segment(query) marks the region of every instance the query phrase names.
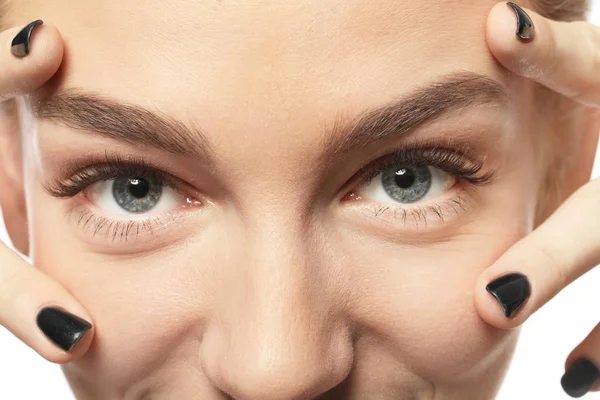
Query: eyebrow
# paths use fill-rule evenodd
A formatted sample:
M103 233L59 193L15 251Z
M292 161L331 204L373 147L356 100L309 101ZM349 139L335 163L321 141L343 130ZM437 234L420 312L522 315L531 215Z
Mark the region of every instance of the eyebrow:
M366 110L350 120L346 120L337 116L332 129L323 133L321 158L327 165L348 152L409 132L424 122L434 120L447 113L471 106L491 103L504 104L510 99L502 84L491 77L466 70L458 70L443 76L439 79L421 86L412 92L382 106ZM137 145L151 146L176 155L196 155L209 165L215 165L216 155L210 144L209 135L194 122L187 124L160 111L152 110L133 104L121 102L95 92L73 87L68 87L56 91L48 96L33 103L32 110L35 117L41 120L54 120L76 130L81 130Z

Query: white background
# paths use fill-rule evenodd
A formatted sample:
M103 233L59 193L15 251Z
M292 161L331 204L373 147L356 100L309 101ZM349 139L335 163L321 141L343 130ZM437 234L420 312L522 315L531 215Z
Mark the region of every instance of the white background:
M564 393L560 385L560 379L564 371L564 363L568 355L588 334L600 320L600 268L596 268L570 285L539 310L523 325L521 335L514 358L497 400L566 400L571 398ZM31 349L18 340L5 328L0 327L0 399L15 400L43 399L56 400L73 400L74 398L59 366L48 362ZM600 25L600 0L594 0L594 10L590 19L595 25ZM594 166L593 178L600 177L600 148ZM589 393L583 398L600 399L600 393ZM0 220L0 239L6 241L6 234Z

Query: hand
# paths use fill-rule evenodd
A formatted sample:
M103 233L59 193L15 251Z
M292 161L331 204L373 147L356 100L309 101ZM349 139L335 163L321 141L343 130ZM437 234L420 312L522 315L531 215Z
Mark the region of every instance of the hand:
M68 320L66 316L51 309L45 309L46 306L58 307L88 321L92 321L88 313L63 286L25 261L3 243L0 242L0 324L47 360L55 363L64 364L82 356L89 349L94 333L92 325L81 319ZM63 55L63 39L55 27L44 22L10 29L0 33L0 63L2 67L0 75L0 101L5 101L15 96L26 94L38 88L55 74L61 64ZM43 307L45 311L38 314Z
M520 325L565 287L600 263L600 179L595 179L581 186L547 219L533 231L510 248L490 267L482 273L476 284L475 302L479 315L488 323L499 328L510 329ZM600 108L600 28L585 21L563 22L547 19L527 8L518 18L525 23L522 29L517 28L517 10L504 2L495 5L488 16L486 34L487 44L494 57L505 67L514 73L533 80L566 97L593 108ZM581 344L574 349L565 362L566 372L561 381L564 390L572 397L580 397L589 391L600 391L600 324L598 324ZM516 35L519 31L525 39L521 41ZM527 25L527 14L533 24ZM499 281L490 283L501 276Z

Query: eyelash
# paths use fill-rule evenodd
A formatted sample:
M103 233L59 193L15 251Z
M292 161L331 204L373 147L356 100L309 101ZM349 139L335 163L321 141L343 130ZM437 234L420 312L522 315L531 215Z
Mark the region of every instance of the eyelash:
M441 142L438 138L407 144L400 149L369 163L360 169L355 175L359 177L359 183L358 188L362 188L370 184L373 178L390 168L405 165L425 165L435 167L452 175L459 180L463 180L469 183L472 187L488 185L497 177L496 169L480 175L485 165L485 157L481 157L468 143L461 143L453 139L447 139ZM401 212L405 223L409 211L417 221L422 218L427 224L427 211L431 210L444 222L444 213L441 205L428 205L426 206L413 206L406 208L399 206L392 206L395 217L397 210ZM467 199L459 195L446 203L458 214L454 205L460 206L465 211L464 203ZM391 206L382 206L372 212L375 217L379 217ZM352 187L356 188L356 184Z
M371 162L359 170L357 175L361 175L366 184L370 183L373 178L385 170L394 166L403 165L427 165L436 167L457 177L462 178L475 185L483 185L488 183L494 178L495 174L491 171L481 176L476 176L483 168L484 164L483 160L478 159L473 150L466 147L461 150L448 148L440 146L430 146L424 143L418 143L409 147L405 147L399 150L381 158ZM469 160L473 160L469 166Z
M181 189L182 182L165 172L160 171L146 163L142 157L133 157L126 160L116 154L106 152L103 161L99 162L95 159L83 159L66 174L69 178L63 181L58 181L44 187L51 196L58 198L72 198L79 194L93 184L102 181L126 177L136 176L148 179L164 187L169 187L181 194L186 195ZM77 224L81 229L86 230L92 226L94 237L105 228L105 238L112 237L113 243L116 239L128 241L129 235L134 233L136 237L141 233L147 232L152 234L157 228L165 228L178 218L170 213L166 215L151 216L135 220L117 220L98 215L89 210L84 210L78 213ZM81 209L73 208L68 213L69 218L72 212ZM86 167L78 167L82 164Z
M162 186L167 186L179 191L179 186L177 180L167 173L159 171L146 163L144 159L137 157L128 160L124 160L116 154L105 153L105 159L102 163L81 161L88 166L71 173L71 177L64 181L59 181L45 188L53 196L59 198L72 198L91 185L100 181L120 178L125 177L138 176L150 179Z
M480 176L478 175L483 168L484 162L470 146L449 140L441 144L439 139L418 142L405 145L400 149L366 164L354 175L360 177L360 187L366 186L380 173L392 167L402 165L429 165L440 169L475 186L481 186L490 183L496 175L494 170ZM151 179L161 186L167 186L183 194L180 190L181 183L178 179L147 164L143 158L137 157L125 160L118 155L106 152L102 163L95 160L82 160L78 165L87 165L68 174L70 178L45 186L46 191L55 198L72 198L93 184L101 181L125 177L138 176ZM99 216L87 210L79 214L78 225L83 224L83 229L94 226L94 236L107 224L106 236L112 236L113 241L117 238L127 240L130 232L135 232L136 236L142 231L153 232L153 221L157 227L166 227L160 217L150 217L137 221L132 220L118 221ZM440 206L417 207L409 209L416 216L426 218L427 207L443 220L443 213ZM453 202L462 207L463 198L459 196ZM382 210L390 207L381 207L374 216L382 215ZM400 207L394 207L402 210L405 222L407 210ZM174 221L173 217L167 224Z

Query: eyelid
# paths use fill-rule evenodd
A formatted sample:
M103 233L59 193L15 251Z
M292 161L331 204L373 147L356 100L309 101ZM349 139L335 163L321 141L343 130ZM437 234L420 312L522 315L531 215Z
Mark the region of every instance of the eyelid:
M192 229L197 228L201 220L200 216L205 214L206 208L202 202L190 202L170 210L152 214L113 214L95 204L83 190L82 196L73 197L66 205L66 218L77 227L77 232L83 234L82 238L96 248L101 248L103 244L108 244L116 242L128 242L127 248L120 249L114 248L107 248L108 252L116 254L121 253L131 254L144 253L148 250L160 248L178 237L182 238L187 236L182 234L186 231L190 234ZM155 231L171 227L177 224L177 229L166 235L155 235ZM103 236L105 240L101 242L94 240L98 236ZM142 236L143 240L137 241ZM129 239L133 236L133 240Z
M369 170L390 160L407 164L414 164L421 160L425 160L429 165L436 166L434 162L439 160L442 153L446 152L445 161L451 161L455 168L451 170L440 168L447 172L454 173L469 179L472 183L484 185L492 182L497 176L497 170L489 165L487 153L467 140L460 137L445 136L422 139L411 139L391 148L386 149L385 153L362 167L353 176L350 181L355 183L364 177ZM475 176L478 170L483 170L484 166L488 169L487 173L480 177ZM451 167L449 162L438 163L442 167Z
M43 185L45 190L52 196L65 199L72 199L65 204L67 219L77 226L78 233L83 233L83 239L96 249L101 249L103 243L123 241L128 243L127 248L107 247L106 252L132 254L149 250L152 244L157 248L176 238L175 234L154 235L155 231L176 223L180 228L171 231L180 233L184 230L189 230L198 224L191 224L192 219L187 217L194 215L196 219L199 214L191 211L205 210L205 203L196 199L200 198L189 184L158 167L152 166L139 156L123 158L117 153L105 152L104 159L94 156L68 164L69 174L63 169L62 174L67 177ZM181 205L170 210L152 214L144 213L139 215L110 213L97 205L90 197L88 191L94 184L132 175L149 178L157 184L170 187L186 199ZM144 236L144 240L136 244L130 238L131 234L136 238ZM93 239L99 236L104 236L106 240L102 242Z
M105 153L105 159L100 161L97 158L80 161L77 166L71 166L69 171L65 174L66 178L43 184L44 188L48 194L54 197L61 198L70 198L75 196L97 182L128 176L141 176L148 177L164 186L168 186L185 196L196 197L187 191L190 186L180 179L164 171L150 165L142 157L136 157L124 159L117 153Z
M89 205L77 202L65 213L69 224L76 227L75 233L85 245L90 246L93 252L116 256L137 257L154 254L168 249L170 245L193 235L202 219L204 207L195 208L199 212L183 212L179 209L170 212L139 218L120 219L106 216L98 209L91 210ZM164 234L157 231L166 230Z
M353 201L352 205L359 208L362 214L378 219L389 210L393 211L394 216L390 222L397 220L399 211L406 226L407 213L411 213L416 224L421 220L427 225L427 217L428 211L432 212L444 223L446 218L450 213L459 214L458 207L466 211L465 205L472 205L471 196L478 187L490 184L497 178L497 170L485 164L486 154L482 155L467 143L451 139L441 140L431 139L423 141L414 141L371 162L360 169L351 180L351 191L341 199L346 200L351 197L355 200L363 200L360 196L355 196L355 192L369 184L373 178L391 166L408 165L425 165L437 168L456 178L455 184L441 196L435 198L429 201L419 201L412 203L393 205L378 205L371 201ZM487 172L480 176L478 174L486 168Z
M96 210L77 208L78 216L77 224L79 229L82 229L86 233L89 228L93 228L92 239L98 234L103 234L107 237L112 236L114 242L117 236L121 240L128 241L130 231L136 230L136 239L140 233L151 233L158 227L165 228L177 220L177 216L172 213L164 213L142 217L125 218L106 217Z
M440 238L449 239L442 233L447 223L454 228L468 220L468 215L475 210L479 193L479 188L471 184L467 184L463 181L457 183L443 195L422 204L417 202L407 207L398 207L376 204L366 201L349 202L349 206L342 209L344 213L352 210L357 211L362 215L376 224L375 229L380 232L382 222L389 226L391 235L396 235L396 240L401 232L398 228L398 224L401 220L405 228L408 221L412 222L415 229L419 230L423 227L428 230L428 234L440 233ZM440 221L436 229L431 227L427 215L433 215L436 220ZM460 215L460 218L449 219Z

